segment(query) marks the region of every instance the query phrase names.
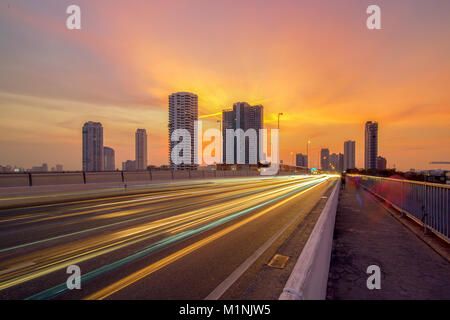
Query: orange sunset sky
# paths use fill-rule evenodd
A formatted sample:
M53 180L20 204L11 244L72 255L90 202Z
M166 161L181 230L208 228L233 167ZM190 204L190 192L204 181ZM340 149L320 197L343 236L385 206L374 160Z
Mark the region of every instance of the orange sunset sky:
M356 140L356 165L363 167L364 123L369 120L379 121L379 154L387 158L389 166L402 170L439 168L429 165L429 161L450 161L450 0L417 1L409 0L384 1L380 0L303 1L299 0L193 0L105 1L0 0L0 165L9 164L27 168L45 162L52 166L59 162L68 170L81 170L81 128L85 121L100 121L104 128L104 144L116 150L116 168L125 160L134 158L134 133L137 128L146 128L148 133L149 163L157 165L167 163L168 119L168 94L185 90L199 95L199 115L214 114L238 101L264 104L265 127L276 128L276 114L281 111L280 156L287 164L291 162L291 152L306 152L306 142L310 138L310 165L317 165L319 148L327 147L333 152L343 152L344 140ZM82 14L82 30L66 29L66 7L71 4L80 5ZM381 6L382 30L368 30L366 9L371 3ZM218 127L216 117L208 118L209 125Z

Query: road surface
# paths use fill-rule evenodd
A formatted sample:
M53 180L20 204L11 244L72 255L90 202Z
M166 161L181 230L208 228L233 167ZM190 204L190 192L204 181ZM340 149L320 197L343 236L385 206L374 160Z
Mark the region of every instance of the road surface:
M329 176L285 176L214 180L192 185L164 185L142 194L110 197L100 197L96 199L0 211L0 299L210 299L231 298L236 299L261 298L257 290L250 294L250 287L255 285L255 279L263 268L267 267L268 259L287 241L292 238L297 227L329 193L336 180ZM71 275L66 272L69 265L78 265L81 272L81 289L68 290L66 282ZM300 252L302 248L294 244L295 249Z

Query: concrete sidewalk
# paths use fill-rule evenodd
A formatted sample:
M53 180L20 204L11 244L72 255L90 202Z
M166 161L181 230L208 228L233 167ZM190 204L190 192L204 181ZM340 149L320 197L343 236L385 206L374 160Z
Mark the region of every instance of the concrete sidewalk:
M357 188L347 183L346 190L341 192L336 219L333 247L328 284L327 299L446 299L450 299L450 263L436 252L393 217L373 196L361 188ZM381 270L381 289L368 290L366 283L369 276L366 272L369 265L378 265Z

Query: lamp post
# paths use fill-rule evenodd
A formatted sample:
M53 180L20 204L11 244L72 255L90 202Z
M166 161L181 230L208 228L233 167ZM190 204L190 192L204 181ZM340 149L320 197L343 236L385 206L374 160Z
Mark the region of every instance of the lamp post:
M222 131L222 121L221 120L217 120L217 123L219 123L220 129L221 133Z
M280 128L280 116L284 115L282 114L284 113L278 113L278 131Z
M319 150L318 152L318 164L317 168L323 169L321 167L321 155Z
M221 144L222 142L222 148L220 149L221 151L220 158L223 159L224 152L223 148L225 137L224 139L224 135L222 131L222 120L218 120L215 122L219 123L220 129L220 133L222 141ZM217 170L217 166L216 164L216 168Z
M308 170L309 167L309 144L311 144L311 142L309 139L307 142L307 155L306 166Z

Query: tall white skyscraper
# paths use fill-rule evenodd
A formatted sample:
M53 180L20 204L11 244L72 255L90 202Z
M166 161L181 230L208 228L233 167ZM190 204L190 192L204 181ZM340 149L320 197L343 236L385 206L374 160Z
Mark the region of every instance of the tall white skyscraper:
M343 170L353 169L356 167L355 162L355 141L353 141L349 140L349 141L344 142L344 163Z
M377 169L378 145L378 122L367 121L365 125L365 169L373 170Z
M169 95L169 158L170 168L176 170L186 170L190 169L196 170L198 166L195 162L194 123L194 121L198 121L198 97L196 94L185 92L180 92ZM190 153L191 164L182 164L176 165L172 160L171 155L173 148L180 142L172 142L171 137L174 130L177 129L186 129L191 135L191 142L187 142L191 144L191 155Z
M85 123L82 129L83 142L82 151L82 163L83 171L104 171L104 158L103 135L103 128L101 124L102 123L89 121L90 122Z
M136 133L135 134L135 151L136 169L141 171L147 169L147 134L145 129L137 129Z

